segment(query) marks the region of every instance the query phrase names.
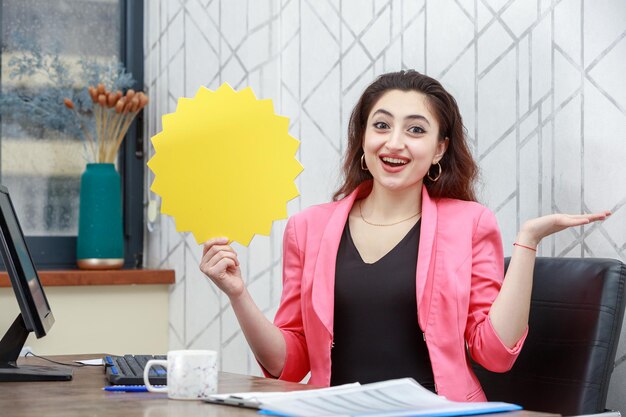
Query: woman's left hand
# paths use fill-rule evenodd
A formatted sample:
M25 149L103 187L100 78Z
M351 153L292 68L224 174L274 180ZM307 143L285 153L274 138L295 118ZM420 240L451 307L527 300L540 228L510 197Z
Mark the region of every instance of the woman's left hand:
M579 226L593 222L604 220L612 214L609 210L595 213L575 215L563 214L552 214L532 219L525 222L520 230L517 243L527 245L535 248L543 238L552 234L571 227Z

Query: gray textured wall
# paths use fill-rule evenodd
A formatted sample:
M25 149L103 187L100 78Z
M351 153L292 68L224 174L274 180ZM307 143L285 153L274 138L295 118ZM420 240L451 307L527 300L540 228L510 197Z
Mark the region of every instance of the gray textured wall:
M412 67L441 80L458 99L475 155L482 169L482 201L496 212L508 254L519 224L530 217L557 211L576 212L610 208L615 214L603 224L568 231L542 242L540 256L611 257L626 261L626 172L623 168L626 157L626 81L623 75L626 62L626 3L622 0L468 0L409 0L273 1L175 0L146 2L146 85L152 99L146 128L150 137L161 130L161 115L175 111L177 98L193 96L200 85L215 89L226 80L235 88L251 86L259 98L272 98L277 112L290 118L290 133L302 141L298 157L306 169L296 181L302 196L288 204L290 215L312 204L327 201L336 184L340 158L344 145L347 117L361 91L378 73ZM170 347L207 347L220 349L222 370L256 374L260 373L225 299L210 285L197 269L201 250L190 235L176 233L172 218L161 217L147 228L147 259L150 266L176 268L177 283L171 290ZM273 317L280 295L281 240L285 222L275 222L271 237L255 237L249 248L238 249L250 291L267 317ZM626 382L626 337L622 337L609 397L609 406L626 411L623 393ZM147 172L147 186L154 178Z

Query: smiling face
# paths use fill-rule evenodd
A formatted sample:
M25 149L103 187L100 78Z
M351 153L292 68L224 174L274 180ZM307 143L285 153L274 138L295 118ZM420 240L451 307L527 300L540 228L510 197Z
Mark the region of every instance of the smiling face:
M375 186L381 186L389 190L397 191L411 189L420 189L424 178L432 164L436 164L444 155L449 139L441 140L439 136L439 126L434 114L429 111L426 95L415 91L389 90L373 106L368 118L363 141L363 147L366 165L373 177Z

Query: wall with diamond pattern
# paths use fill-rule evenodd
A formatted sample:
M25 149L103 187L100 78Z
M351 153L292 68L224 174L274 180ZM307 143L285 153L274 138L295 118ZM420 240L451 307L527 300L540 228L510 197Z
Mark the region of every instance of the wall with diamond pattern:
M302 141L298 157L306 169L296 181L302 195L288 204L290 215L310 205L327 201L337 184L337 175L344 146L347 118L361 91L379 73L411 67L437 78L454 94L460 104L474 154L482 169L481 200L497 214L507 253L521 223L528 218L557 211L576 212L610 209L615 213L604 223L566 231L544 241L539 251L542 256L609 257L626 260L626 170L622 168L626 159L626 79L623 75L626 61L626 3L621 0L253 0L164 0L145 2L146 88L152 99L146 124L149 137L161 130L161 115L175 111L177 98L192 96L201 85L215 89L225 80L237 89L250 85L259 98L272 98L277 112L290 118L290 133ZM175 268L177 281L171 288L170 313L170 344L172 348L211 348L220 350L222 371L260 374L225 297L205 279L198 269L201 250L190 235L177 233L171 218L161 217L148 224L146 254L148 266ZM255 237L249 248L237 247L249 289L263 312L272 319L279 301L281 288L281 243L285 222L275 222L271 237ZM608 405L626 411L626 399L621 395L626 384L626 334L623 330ZM149 193L147 198L158 203L158 197ZM151 172L147 172L147 185L153 180Z

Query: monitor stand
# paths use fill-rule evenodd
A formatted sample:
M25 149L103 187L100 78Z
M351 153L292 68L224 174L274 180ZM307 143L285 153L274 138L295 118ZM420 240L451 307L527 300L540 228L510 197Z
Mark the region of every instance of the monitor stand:
M63 367L59 367L38 365L26 365L18 367L17 360L27 338L29 333L25 326L25 324L21 314L19 314L0 342L0 382L37 381L66 381L72 379L72 369Z

